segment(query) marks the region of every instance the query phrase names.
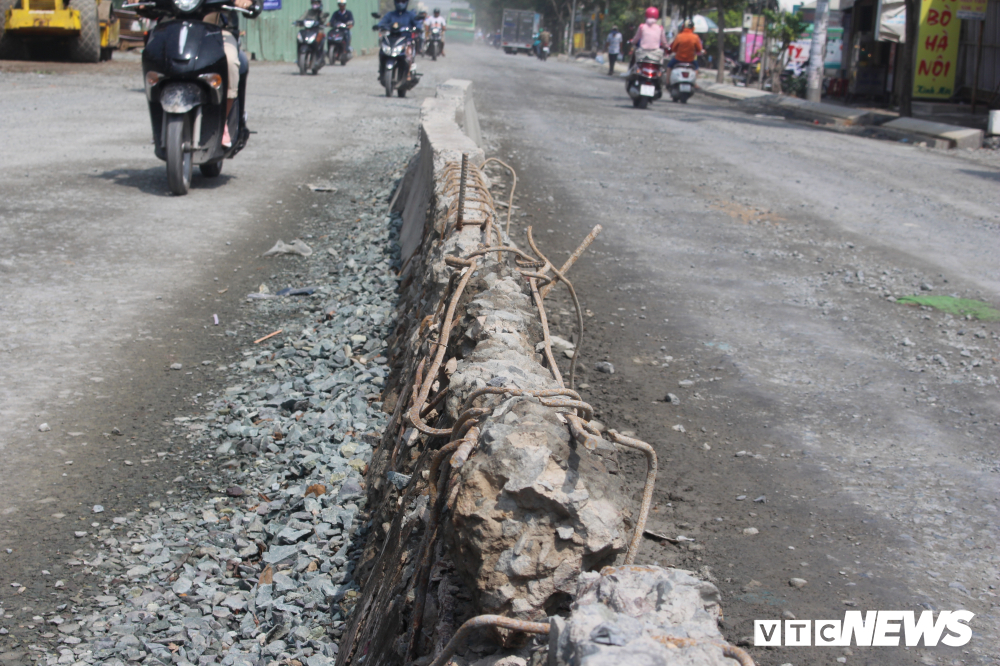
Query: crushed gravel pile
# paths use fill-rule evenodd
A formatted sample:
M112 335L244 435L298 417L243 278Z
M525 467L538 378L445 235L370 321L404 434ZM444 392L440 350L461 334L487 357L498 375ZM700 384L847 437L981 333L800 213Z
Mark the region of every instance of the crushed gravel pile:
M388 360L380 354L394 325L399 218L388 213L389 188L377 181L373 190L356 194L360 212L326 224L310 255L281 258L295 264L298 278L308 275L311 283L293 295L280 296L265 285L247 300L254 317L275 321L282 333L258 344L248 344L243 360L230 366L235 382L206 404L204 414L174 419L190 443L191 467L174 481L188 491L149 504L149 510L110 518L106 513L85 532L76 532L82 546L68 562L76 575L103 581L101 590L80 592L72 601L33 618L47 630L30 650L39 664L270 664L321 666L333 663L346 622L357 597L353 557L368 529L364 520L366 467L387 419L380 401Z

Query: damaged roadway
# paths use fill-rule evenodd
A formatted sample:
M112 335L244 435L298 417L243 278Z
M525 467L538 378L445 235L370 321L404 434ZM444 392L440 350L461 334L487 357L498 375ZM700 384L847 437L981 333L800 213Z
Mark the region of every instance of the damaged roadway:
M644 116L630 109L619 82L560 63L506 57L490 50L473 50L461 65L443 61L436 73L473 79L488 151L513 163L520 175L516 233L531 221L545 251L568 251L597 222L606 232L572 274L588 312L588 340L582 348L584 394L607 424L658 444L663 472L648 530L674 539L645 541L640 559L693 569L714 580L723 592L724 634L732 642L751 634L753 618L838 618L849 608L970 609L977 613L971 658L990 663L983 649L996 644L997 529L996 324L961 319L888 301L922 288L997 302L995 195L987 188L998 172L995 159L977 154L950 156L856 138L817 134L794 124L752 118L694 100L686 109L658 103ZM754 652L760 663L853 663L864 655L787 649ZM962 655L944 649L880 652L880 663L943 663ZM4 585L5 607L19 624L19 646L32 639L30 606ZM156 420L193 410L186 394L158 380L146 380L177 406ZM9 516L6 538L22 545L33 523L22 509ZM218 364L231 364L237 347L214 344L188 354L197 365L211 348ZM553 307L556 330L567 339L573 335L568 303ZM292 238L274 214L269 240L251 245L260 254L279 237ZM117 443L100 435L116 426L106 420L90 427L105 452ZM22 561L23 572L37 582L32 596L47 594L44 576ZM140 481L130 486L117 510L138 506ZM269 332L267 321L244 327L241 343ZM91 499L78 495L74 518L89 520ZM652 131L666 140L661 151L644 155ZM124 178L155 188L154 176L125 172ZM413 114L398 135L412 138L414 107L393 99ZM614 363L613 376L592 370L599 360ZM801 147L808 140L826 148L821 158ZM211 313L206 310L183 331L191 335ZM108 477L95 465L83 485ZM32 516L41 522L53 512L44 503ZM216 290L207 275L197 286L207 295ZM306 217L310 204L301 201L290 214ZM73 546L53 539L42 543L69 551ZM28 552L40 561L48 557L44 546ZM258 280L246 278L237 288L247 292ZM160 351L159 368L176 360ZM47 417L60 436L69 428ZM297 176L331 175L317 168ZM161 447L142 441L150 456ZM638 473L642 460L625 463Z

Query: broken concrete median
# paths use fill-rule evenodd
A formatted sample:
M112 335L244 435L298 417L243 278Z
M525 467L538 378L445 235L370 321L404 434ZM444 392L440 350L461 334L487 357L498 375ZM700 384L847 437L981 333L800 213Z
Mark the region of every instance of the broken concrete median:
M573 371L565 378L553 358L540 287L573 288L529 237L530 250L514 246L491 198L470 83L451 80L422 107L419 149L395 198L404 213L398 325L386 351L391 369L382 398L390 419L367 471L371 531L356 569L361 594L338 654L338 664L446 664L454 653L465 656L455 663L558 664L665 663L723 664L727 657L751 664L744 652L724 643L717 627L719 596L714 586L681 571L633 565L650 501L657 461L650 446L601 427L573 387ZM630 506L618 465L618 446L643 450L649 459L642 506Z

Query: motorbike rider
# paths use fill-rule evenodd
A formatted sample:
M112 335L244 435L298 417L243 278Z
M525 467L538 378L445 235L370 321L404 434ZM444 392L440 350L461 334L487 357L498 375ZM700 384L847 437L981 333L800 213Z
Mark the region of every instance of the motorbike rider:
M435 26L441 29L441 51L439 55L444 56L445 54L445 45L444 34L446 30L446 20L441 16L439 8L434 8L432 16L427 18L424 22L425 35L428 39L431 31Z
M326 16L323 10L322 0L311 0L311 4L309 9L305 13L298 21L313 20L320 22L325 21Z
M240 52L238 43L233 31L238 29L238 21L234 16L230 16L230 12L212 12L204 16L203 21L212 24L222 26L223 47L227 62L228 76L226 115L227 120L238 94L241 72L248 71L249 63L245 56ZM233 5L241 9L251 9L255 4L253 0L233 0ZM224 126L222 145L227 148L233 146L227 122Z
M414 29L418 28L417 21L415 14L407 9L408 4L408 0L396 0L394 4L394 11L388 13L384 15L374 29L382 31L390 31L395 27L398 29ZM380 62L378 78L381 81L384 68L384 62L380 57Z
M345 45L350 53L351 49L351 30L354 24L354 18L352 12L347 7L346 0L338 0L338 10L331 15L330 26L334 27L338 24L345 24L348 28L345 35Z
M645 22L638 27L635 34L630 43L637 46L633 51L630 68L634 66L637 60L648 59L658 63L662 62L664 50L667 46L665 29L658 22L659 10L655 7L650 6L645 11Z
M705 52L701 39L693 32L693 22L687 21L681 31L670 46L672 54L665 73L665 80L670 81L671 69L679 63L691 63L694 69L698 69L697 57Z

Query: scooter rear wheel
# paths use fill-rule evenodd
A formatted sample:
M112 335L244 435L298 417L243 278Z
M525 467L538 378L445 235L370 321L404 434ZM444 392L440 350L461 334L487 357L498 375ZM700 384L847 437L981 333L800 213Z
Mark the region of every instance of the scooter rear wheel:
M637 102L636 107L640 109L646 109L649 103L649 99L645 97L640 97L635 101Z
M187 114L168 114L166 125L166 160L169 189L176 195L180 196L188 194L192 175L192 154L184 150L184 144L190 144L191 138L191 128L190 119Z
M382 77L382 81L385 91L385 97L392 97L393 85L392 81L393 79L393 70L387 69L383 73Z

